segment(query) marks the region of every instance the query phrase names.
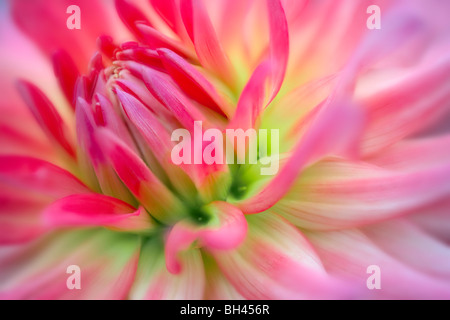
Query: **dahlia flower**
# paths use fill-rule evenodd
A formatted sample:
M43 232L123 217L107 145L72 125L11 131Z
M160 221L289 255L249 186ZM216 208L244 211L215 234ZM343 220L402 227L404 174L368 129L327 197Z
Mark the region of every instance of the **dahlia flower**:
M450 3L442 1L228 0L69 1L13 0L1 4L0 194L0 298L9 299L347 299L450 298L450 135L448 123L450 100ZM225 143L218 137L227 130L255 130L265 133L253 142L231 148L231 161L174 161L173 154L189 160L208 152L216 160L224 155ZM184 150L174 132L180 128L193 136L197 129L203 137L200 143L183 139ZM256 163L245 162L251 150L258 150ZM262 169L279 164L271 174L264 174ZM370 18L379 20L377 28L369 28ZM378 8L378 17L371 17L370 6Z

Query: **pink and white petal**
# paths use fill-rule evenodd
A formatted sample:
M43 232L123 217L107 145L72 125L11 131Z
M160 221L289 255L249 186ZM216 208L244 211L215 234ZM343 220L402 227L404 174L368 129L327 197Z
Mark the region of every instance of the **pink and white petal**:
M450 60L446 57L437 57L416 67L400 77L396 77L394 82L385 87L358 99L368 112L368 123L363 142L363 150L366 155L372 155L404 138L428 127L435 123L445 114L449 111L448 102L450 84L446 77L450 69ZM369 80L366 84L368 88L373 80Z
M0 299L52 299L80 299L84 300L97 299L123 299L127 297L135 276L138 261L140 242L138 236L122 235L106 230L93 229L52 234L28 244L3 247L0 250L0 258L2 269L0 276ZM70 290L67 285L70 275L69 266L79 266L81 274L81 289Z
M274 214L260 214L247 217L249 228L248 236L242 246L233 251L227 252L212 252L219 267L231 283L244 298L251 299L292 299L345 297L352 293L350 288L339 288L336 280L328 276L323 268L319 258L307 240L297 229L282 218Z
M118 199L100 194L87 194L83 195L72 195L58 200L54 202L43 211L43 219L46 226L57 228L57 227L102 226L115 230L122 231L150 231L153 224L150 217L142 207L137 209Z
M425 274L441 279L450 283L450 247L422 230L417 226L405 219L398 219L381 223L365 227L361 230L365 235L386 253L407 265Z
M331 275L341 278L350 285L356 285L359 289L358 299L448 299L450 295L450 279L439 279L419 271L390 255L384 251L359 230L354 229L340 231L324 232L306 232L307 236L316 249L326 269ZM376 266L380 268L381 289L371 291L367 287L367 281L373 272L367 269L371 266ZM416 255L416 259L422 258Z
M2 119L0 119L0 155L15 155L30 156L49 161L59 165L66 166L68 161L57 152L55 145L42 130L29 110L18 97L19 101L15 102L0 101L0 111L2 115ZM0 79L0 86L5 89L2 93L4 94L2 99L14 90L6 89ZM65 156L65 151L61 154Z
M130 299L172 300L198 300L203 299L205 287L205 280L204 267L201 254L198 249L189 250L182 253L181 258L183 265L183 270L176 275L169 272L166 268L162 247L163 243L156 239L150 240L146 243L142 247L136 279L129 296Z
M309 0L282 0L281 2L286 13L287 22L292 23L298 22L300 16L302 12L309 3Z
M329 100L325 102L311 120L308 128L303 136L296 145L290 157L280 169L276 175L268 184L251 196L244 200L236 201L236 205L245 213L257 213L268 209L277 203L289 190L296 180L301 171L309 165L330 154L336 154L345 156L354 157L358 152L358 143L359 137L364 125L364 117L360 110L356 109L353 104L344 98L338 98L334 101L335 97L331 96Z
M69 103L71 103L74 109L76 103L74 95L75 91L75 85L80 73L72 58L65 50L59 50L52 55L52 59L55 76L57 76L60 87Z
M272 210L281 214L298 226L309 229L326 230L333 230L364 225L406 214L417 207L432 203L450 194L450 165L446 165L408 172L394 171L381 168L368 163L344 161L340 159L329 159L320 162L306 170L293 188Z

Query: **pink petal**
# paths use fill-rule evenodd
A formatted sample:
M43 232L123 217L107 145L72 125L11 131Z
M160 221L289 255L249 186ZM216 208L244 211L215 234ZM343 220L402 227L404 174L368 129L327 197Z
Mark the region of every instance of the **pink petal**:
M94 134L96 130L96 125L92 108L83 98L78 98L76 108L76 124L78 143L82 150L88 154L94 166L96 166L100 163L105 161L105 158L100 148L98 141L94 138Z
M450 242L450 235L448 231L450 228L450 200L447 198L427 206L419 208L410 214L407 218L416 225L429 234L443 242L449 244Z
M156 50L150 49L143 47L138 47L134 48L124 49L121 51L117 52L116 57L119 60L125 62L116 62L119 66L123 66L125 70L129 70L136 75L140 75L141 71L136 68L132 68L135 66L140 66L144 64L148 67L153 67L151 68L161 71L165 71ZM136 63L128 63L125 61L135 61Z
M32 158L20 156L0 156L0 180L11 186L25 190L31 191L35 193L55 199L77 193L90 193L91 191L81 182L77 178L67 171L48 162Z
M84 75L83 75L79 77L78 78L75 84L74 95L77 99L80 98L85 99L83 100L89 101L91 98L92 89L90 86L88 78ZM77 102L76 100L75 103Z
M181 251L187 250L194 241L198 239L199 243L207 249L214 251L225 251L237 248L244 241L247 231L247 223L242 212L233 206L224 202L216 201L202 208L213 217L213 225L196 226L186 220L178 223L173 227L168 236L165 248L165 253L167 269L172 273L176 274L183 270L178 257Z
M116 93L126 115L131 121L133 124L144 137L149 146L159 160L168 161L167 156L171 153L172 148L170 135L160 122L140 101L131 95L121 90L117 90Z
M166 1L154 0L150 0L151 5L154 9L167 24L170 27L175 30L181 19L179 19L180 17L176 14L179 12L178 8L177 1Z
M184 24L189 35L195 47L200 62L203 66L216 72L229 84L233 84L234 72L225 53L219 42L216 34L203 3L201 0L181 0L181 12Z
M171 222L179 220L180 216L184 216L184 211L180 202L172 193L149 169L143 160L113 134L107 130L100 128L96 134L97 139L103 142L101 146L104 153L107 157L118 175L134 196L141 202L151 215L164 222Z
M136 209L121 200L111 197L99 194L88 194L84 195L72 195L58 200L45 209L43 215L46 225L54 227L91 226L104 226L115 230L128 231L142 231L149 230L151 226L151 220L143 208Z
M55 159L54 151L46 138L41 136L43 133L35 135L31 134L20 129L15 129L5 124L0 124L0 143L1 147L0 154L11 155L9 154L21 155L25 155L42 159Z
M194 125L194 121L206 121L205 117L200 113L184 95L180 93L170 81L156 72L148 68L146 68L143 74L144 82L151 94L161 102L166 108L170 110L184 127L189 130L193 130Z
M0 228L2 229L0 237L0 243L5 244L23 243L31 240L49 230L42 223L42 211L50 202L73 193L90 193L90 190L71 174L63 169L42 160L20 156L0 156Z
M44 131L49 137L57 142L71 157L75 157L75 152L73 148L67 126L66 125L56 109L42 91L32 84L26 81L19 81L18 86L20 93L36 119Z
M24 243L36 238L48 230L42 225L41 218L41 214L46 205L48 205L48 200L33 194L12 188L8 187L0 182L0 188L1 192L0 199L0 244L5 245Z
M59 82L60 86L64 93L67 99L72 105L73 107L75 106L74 93L75 84L77 79L80 75L79 71L77 67L69 54L62 50L55 52L52 57L54 72Z
M262 111L268 104L265 103L266 99L266 94L265 90L267 86L266 83L271 74L271 69L270 62L266 61L259 65L252 75L249 81L243 90L239 99L235 113L228 127L231 128L247 130L247 129L256 127L256 122L258 117Z
M117 30L116 28L117 22L110 19L112 13L107 6L102 3L85 0L78 0L74 1L66 0L60 1L51 6L48 5L47 1L38 0L31 2L24 0L11 1L11 8L13 17L18 26L49 56L56 50L62 49L67 52L72 52L74 47L77 48L77 54L73 57L79 69L84 71L91 56L95 52L96 40L100 34L116 34ZM70 30L65 26L70 15L66 13L67 8L72 5L76 5L80 7L81 13L81 29L77 30ZM100 15L102 19L98 18Z
M294 89L280 99L273 108L267 109L261 116L261 123L269 122L275 126L280 128L280 140L284 142L280 146L280 153L288 152L293 148L296 142L300 139L311 120L316 116L321 106L332 93L339 79L337 74L322 78L316 79ZM289 113L289 117L285 116Z
M349 60L348 64L343 72L350 82L361 72L382 59L387 57L416 37L422 37L425 28L422 22L413 14L401 4L396 7L394 6L386 15L385 27L380 29L379 32L370 32L364 37L359 45L354 51Z
M97 38L97 46L104 56L105 56L111 60L115 57L115 52L120 48L115 44L114 43L112 37L106 35L102 35Z
M172 163L170 156L173 146L169 133L157 118L140 102L137 99L121 90L117 90L117 95L126 115L144 138L145 143L149 148L160 164L164 169L174 187L176 187L178 191L191 197L193 196L194 185L187 174L183 170L188 169L184 166L177 166Z
M105 154L109 157L115 169L123 181L134 194L139 197L141 196L141 184L145 182L149 182L157 184L157 180L148 169L144 162L125 145L112 134L105 130L100 129L97 134L99 139L103 142L102 146L105 150Z
M0 245L7 245L25 243L32 240L36 238L42 234L47 231L47 230L38 224L30 223L26 225L21 221L8 221L8 219L1 219L0 230L1 233L0 238Z
M202 229L199 233L199 239L205 246L211 250L229 250L237 248L245 239L247 232L247 222L242 212L235 207L225 202L217 201L208 205L205 210L209 211L219 219L218 226L216 227Z
M167 75L152 69L136 63L127 64L133 73L143 78L145 84L150 92L159 102L155 104L151 104L148 93L145 99L149 105L146 106L155 114L160 114L158 106L163 105L166 112L162 112L163 117L170 121L164 122L170 132L183 127L193 132L199 129L199 122L202 122L201 126L208 127L212 126L209 120L221 122L217 117L210 117L207 120L198 108L180 91ZM200 191L210 192L210 195L215 193L215 190L209 190L212 184L218 186L214 182L221 178L227 169L226 165L217 165L211 166L205 164L201 166L195 165L184 165L183 169L195 183ZM139 88L139 85L135 84L133 77L129 80L119 82L121 87L124 86L128 92L133 88ZM144 100L145 94L140 91L136 95L139 99ZM170 116L166 118L167 113ZM202 145L204 148L207 144Z
M187 226L179 222L172 228L169 234L167 241L165 245L165 254L166 266L168 271L174 274L179 274L182 270L182 266L179 257L179 253L188 249L192 243L196 240L197 236L196 230L194 230L191 226Z
M167 49L159 49L158 52L166 69L175 81L187 95L201 104L213 110L226 117L227 116L224 112L230 112L220 97L212 84L196 69L184 59L179 56L175 53Z
M303 137L302 137L284 166L283 165L277 175L260 191L255 195L238 203L238 207L246 213L256 213L266 210L278 202L289 189L295 181L299 173L309 164L326 155L332 153L343 154L353 156L357 151L358 145L356 141L362 128L363 122L363 118L360 111L353 107L350 103L345 100L340 100L334 101L329 100L321 108Z
M90 184L97 190L97 183L104 194L118 198L126 202L133 203L136 202L126 187L121 181L108 161L102 150L96 134L99 127L95 121L94 116L100 114L96 119L118 136L130 143L130 147L134 147L134 143L123 123L117 117L111 109L112 107L109 102L101 98L100 93L95 96L102 101L97 108L101 109L95 115L91 107L82 98L78 98L76 112L77 134L81 151L79 155L80 166L86 174Z
M187 47L193 50L192 44L189 36L184 25L181 13L179 1L168 1L150 0L151 6L155 11L176 35L183 43Z
M296 23L300 18L301 20L300 16L302 12L309 3L310 0L281 0L281 2L286 13L287 19L290 22Z
M403 219L390 221L366 227L362 231L379 247L388 254L409 266L427 274L445 279L450 280L450 248L444 243L436 239L432 236L419 229L420 228Z
M139 36L140 32L136 26L136 22L143 22L147 24L151 24L150 23L140 9L132 4L127 0L115 0L116 9L123 23L132 31L134 35Z
M116 83L117 83L121 90L130 94L136 97L139 101L145 105L145 107L154 113L159 115L163 120L161 120L162 123L167 125L171 129L179 128L180 124L174 117L172 113L152 95L148 95L148 90L145 85L139 80L130 74L123 74L121 79L118 79Z
M96 121L99 126L105 127L122 139L125 143L133 149L137 149L134 145L133 139L128 129L124 123L122 118L117 114L114 108L109 99L108 99L103 95L99 93L95 94L95 99L97 102L95 105L95 113Z
M144 24L140 23L135 27L139 30L144 42L152 49L155 50L159 48L166 48L177 53L185 58L189 58L191 60L196 61L195 54L191 53L183 44L170 38L162 33L156 29Z
M272 63L272 88L270 101L275 97L281 87L286 71L289 54L289 38L288 27L284 10L280 0L268 0L268 6L270 29L270 59Z

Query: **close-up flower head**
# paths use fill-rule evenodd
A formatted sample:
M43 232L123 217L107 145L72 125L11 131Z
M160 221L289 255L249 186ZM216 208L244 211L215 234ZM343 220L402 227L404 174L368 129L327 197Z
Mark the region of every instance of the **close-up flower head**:
M450 299L450 1L441 0L0 0L0 300L108 299L217 300L382 299Z

